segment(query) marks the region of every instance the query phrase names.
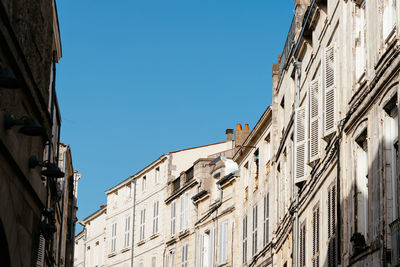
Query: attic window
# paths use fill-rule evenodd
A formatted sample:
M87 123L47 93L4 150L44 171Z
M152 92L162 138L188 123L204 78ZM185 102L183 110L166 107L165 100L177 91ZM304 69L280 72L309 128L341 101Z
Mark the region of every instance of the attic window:
M177 179L173 181L173 191L175 192L179 190L180 186L180 178L177 178Z

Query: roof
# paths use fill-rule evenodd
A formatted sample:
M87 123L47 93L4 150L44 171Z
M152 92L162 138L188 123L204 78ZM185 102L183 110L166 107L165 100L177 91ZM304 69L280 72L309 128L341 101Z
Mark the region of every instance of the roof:
M269 105L262 115L253 129L247 137L241 146L235 154L233 158L233 160L237 162L239 157L241 156L243 151L245 151L250 150L249 145L250 142L255 140L258 136L257 133L263 130L264 128L264 124L266 129L270 124L266 124L268 118L272 118L272 109L271 105Z
M81 220L81 224L84 226L86 222L86 221L91 220L96 218L104 212L106 211L107 205L104 205L104 206L97 210L93 213L86 217L85 219Z
M226 141L222 141L224 142L219 142L205 145L194 147L184 149L171 152L169 153L173 154L171 153L176 153L189 150L194 149L201 148L209 146L221 144L226 143Z

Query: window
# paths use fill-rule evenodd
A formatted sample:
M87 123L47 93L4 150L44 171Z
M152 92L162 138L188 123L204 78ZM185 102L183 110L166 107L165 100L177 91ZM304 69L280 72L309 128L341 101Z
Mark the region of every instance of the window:
M175 267L175 250L174 249L170 250L167 254L166 261L166 267Z
M365 70L366 66L366 45L365 35L366 31L365 8L365 1L360 5L355 5L355 43L355 75L356 81L359 81Z
M146 189L146 176L143 176L142 181L142 191L143 193Z
M295 171L294 169L295 177L295 183L301 182L305 179L306 171L305 173L306 167L306 153L307 155L306 148L307 141L306 132L306 112L305 103L300 107L296 109L295 116L295 131L296 135L295 142Z
M333 185L329 188L328 193L328 225L327 223L328 229L328 263L328 267L335 267L337 266L336 261L337 263L336 252L336 214L336 189L335 185Z
M153 256L151 261L151 265L152 267L156 267L156 258L157 257Z
M256 172L254 178L254 190L257 190L258 188L259 179L258 181L259 175L259 150L257 149L254 154L254 160Z
M214 230L215 229L211 228L199 236L199 266L202 267L213 267L213 260L214 240Z
M173 192L177 192L180 188L180 178L178 178L174 180L173 183Z
M265 247L268 244L269 240L269 194L267 193L264 198L264 243L263 241Z
M218 232L218 264L225 264L227 261L227 254L228 234L228 222L227 220L223 222L222 221L219 225Z
M258 210L257 205L256 203L253 207L253 218L252 223L253 221L252 244L252 255L254 256L257 252L257 230Z
M176 200L174 200L173 202L172 200L171 207L171 236L174 236L176 232Z
M180 231L181 231L185 230L188 226L189 214L189 197L188 192L185 192L181 197L180 205L181 203L180 212Z
M391 192L393 201L393 208L392 219L393 221L399 217L399 209L398 200L399 196L397 190L399 182L397 175L398 168L397 164L398 156L398 115L397 92L386 104L384 108L386 112L385 121L385 130L384 134L385 152L386 163L387 173L390 173Z
M159 233L158 232L158 225L159 209L159 202L157 199L155 202L154 200L153 215L153 234Z
M186 242L183 244L182 251L182 262L181 267L187 267L188 265L188 242Z
M364 129L360 135L356 139L354 154L354 158L356 162L355 171L356 171L355 192L355 203L354 201L355 209L355 232L361 232L366 238L368 231L368 158L367 129Z
M145 219L146 207L143 207L141 211L140 224L140 241L144 240L145 234Z
M155 183L156 185L159 181L160 175L160 169L158 166L155 170Z
M300 267L302 267L306 266L306 232L306 228L305 221L300 227L300 263Z
M245 264L247 260L247 229L248 225L247 218L248 220L247 214L243 219L243 231L242 246L243 244L242 254L243 256L242 263Z
M395 26L396 20L396 0L383 0L383 27L383 37L385 42L390 37L393 30Z
M111 242L111 252L115 252L116 248L116 239L117 223L115 222L113 222L112 225Z
M125 218L125 231L124 238L125 236L124 241L124 248L127 248L129 246L130 230L130 217L128 214Z
M312 267L319 267L319 261L320 241L320 217L319 204L314 208L313 213L313 223L312 221L313 229L313 240L312 245L313 249L312 251L313 255L312 260Z

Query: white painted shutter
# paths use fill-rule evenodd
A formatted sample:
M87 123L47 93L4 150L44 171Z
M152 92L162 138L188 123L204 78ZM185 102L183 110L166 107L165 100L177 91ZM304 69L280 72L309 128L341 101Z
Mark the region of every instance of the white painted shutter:
M333 45L328 47L324 51L324 62L323 66L324 80L324 104L323 108L324 112L324 134L325 136L329 135L335 131L336 122L337 118L336 103L336 65L335 46Z
M223 240L224 247L223 254L223 262L226 263L227 261L227 252L228 236L228 221L225 221L224 223Z
M306 138L306 110L304 105L296 110L295 117L296 136L295 137L295 183L301 182L305 179L306 159L306 147L307 149L306 143L307 139Z
M184 218L185 202L185 198L183 194L180 199L181 200L180 207L180 230L181 232L184 228Z
M175 235L176 227L176 203L174 200L171 204L171 236Z
M36 266L39 267L43 267L44 263L44 259L45 245L45 239L42 234L40 234L38 250L37 257L37 262Z
M214 229L212 226L210 229L210 236L209 241L210 239L209 243L210 241L209 250L209 265L207 265L211 267L214 266L214 241L215 243L214 238Z
M185 194L185 210L184 214L185 214L184 220L185 224L184 223L185 229L188 228L189 222L189 195L187 191Z
M199 266L202 267L203 267L204 253L204 234L200 234L199 237Z
M316 80L311 81L309 91L310 89L309 96L309 126L310 134L309 132L310 140L310 162L312 162L320 157L320 150L321 128L321 117L320 98L321 100L320 94L319 79L314 79Z

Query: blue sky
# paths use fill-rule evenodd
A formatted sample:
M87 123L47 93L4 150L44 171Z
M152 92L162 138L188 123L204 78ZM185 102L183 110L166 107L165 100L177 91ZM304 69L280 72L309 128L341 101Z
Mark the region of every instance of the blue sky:
M293 14L294 1L240 0L122 0L113 2L101 0L70 0L57 1L63 52L57 71L57 90L62 116L62 142L71 144L74 166L83 176L79 186L78 207L78 219L84 218L106 203L105 191L144 167L161 155L171 151L225 140L225 128L235 128L236 123L249 123L251 129L271 102L271 76L272 64L277 62L277 55L282 52Z

